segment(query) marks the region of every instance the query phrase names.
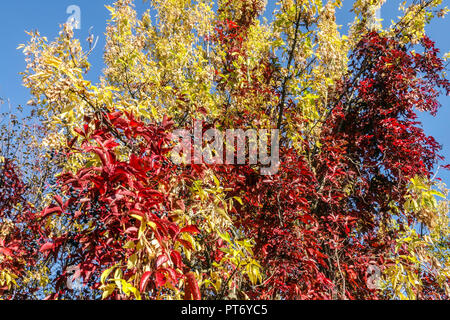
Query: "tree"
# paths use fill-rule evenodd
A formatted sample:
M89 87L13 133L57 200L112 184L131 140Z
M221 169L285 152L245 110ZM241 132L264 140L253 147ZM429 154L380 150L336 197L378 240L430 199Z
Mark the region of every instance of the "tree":
M107 9L111 12L104 58L106 67L99 83L94 85L82 76L89 70L88 55L67 25L52 43L34 31L24 49L28 66L23 76L46 132L40 150L53 154L51 188L34 208L18 213L24 222L41 226L29 234L40 242L34 259L52 270L44 288L35 283L26 289L52 298L157 299L382 299L386 298L447 299L449 295L449 237L447 191L432 175L440 158L440 145L422 131L415 111L438 112L440 93L450 94L444 61L423 29L434 15L443 15L446 9L439 10L442 1L415 1L401 8L405 16L385 30L374 21L374 12L384 1L354 1L355 20L347 36L341 35L334 16L342 1L281 0L271 22L260 19L266 6L262 0L218 1L216 11L211 1L150 1L151 9L138 18L131 0L120 0ZM222 132L228 129L279 130L279 169L271 175L262 174L263 164L218 164L198 163L178 164L173 161L175 129L190 131L193 119L203 124L202 134L213 128ZM372 286L369 265L380 269L380 284ZM77 277L83 280L84 289L76 291L68 284Z

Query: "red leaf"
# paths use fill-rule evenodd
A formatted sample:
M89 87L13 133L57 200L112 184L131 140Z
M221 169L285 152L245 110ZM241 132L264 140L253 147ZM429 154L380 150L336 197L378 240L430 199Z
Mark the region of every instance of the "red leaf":
M0 248L0 253L1 253L7 256L13 256L13 254L11 250L7 248Z
M183 266L181 254L178 251L174 250L173 250L170 255L173 263L174 263L175 267L180 268Z
M177 199L176 204L178 204L181 210L184 211L186 210L185 207L184 201L182 200L178 200Z
M139 289L140 287L140 293L145 292L145 290L147 286L152 273L153 272L148 271L144 273L141 279Z
M161 287L165 285L167 280L165 274L162 272L159 271L155 273L155 284L159 287Z
M186 232L191 234L195 234L200 233L200 231L197 227L193 225L190 225L185 227L180 230L180 233Z
M201 300L201 296L198 284L196 279L194 273L190 272L186 274L185 294L184 299L185 300Z
M161 255L157 258L156 263L156 268L158 268L163 264L168 261L168 259L166 255Z
M64 204L62 199L61 196L57 195L53 197L55 198L54 199L58 204L60 208L63 208L64 206Z
M55 248L55 244L50 242L45 244L40 248L39 252L40 251L41 252L50 251L48 250L53 250Z
M130 227L126 229L125 232L127 234L137 233L138 231L139 230L135 227Z
M187 241L182 239L180 239L176 240L179 242L185 247L191 250L193 249L192 244L191 246L190 242Z
M57 214L62 213L62 209L60 207L52 206L54 207L49 207L43 210L43 212L41 214L41 218L45 218L52 214L59 213Z

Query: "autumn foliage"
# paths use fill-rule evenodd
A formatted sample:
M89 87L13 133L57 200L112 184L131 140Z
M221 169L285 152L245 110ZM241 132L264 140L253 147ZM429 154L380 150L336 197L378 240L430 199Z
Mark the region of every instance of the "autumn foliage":
M88 55L67 25L51 44L36 32L23 47L27 63L23 78L33 97L31 102L46 134L35 144L52 173L32 180L9 158L0 158L0 296L4 298L99 299L448 299L450 294L449 235L447 191L433 173L442 159L438 142L424 133L416 112L438 114L440 96L450 94L450 83L445 76L445 63L433 41L424 34L425 14L434 15L441 1L435 1L403 7L405 17L387 29L382 29L373 19L374 10L384 1L354 1L355 20L347 36L341 35L334 17L341 1L280 1L272 23L260 21L266 4L261 0L219 1L216 11L211 1L151 1L151 8L159 13L154 20L150 10L138 19L131 0L119 0L109 9L112 19L108 25L104 75L96 86L82 77L89 69ZM205 129L280 129L278 171L272 175L261 175L262 165L240 164L175 163L171 157L175 143L172 133L179 128L190 132L194 120L202 121ZM29 196L38 184L44 186L39 197ZM72 287L76 278L82 282L80 288ZM377 274L367 272L374 266Z

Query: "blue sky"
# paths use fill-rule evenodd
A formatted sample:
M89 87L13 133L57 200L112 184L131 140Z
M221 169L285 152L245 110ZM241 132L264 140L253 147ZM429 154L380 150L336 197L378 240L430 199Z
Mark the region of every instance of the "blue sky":
M0 99L9 99L13 108L18 105L24 105L29 99L28 90L21 85L21 77L18 73L24 70L25 66L23 53L15 48L21 43L27 43L28 37L24 31L38 29L40 33L50 39L56 37L59 31L59 25L65 22L70 15L65 12L70 5L78 5L81 9L81 30L75 30L75 36L81 39L83 44L88 44L84 41L89 35L88 31L91 27L94 34L100 38L98 44L90 59L92 68L88 76L89 79L95 81L100 74L103 66L102 59L102 51L104 44L104 33L109 14L104 5L111 4L113 0L38 0L21 0L17 1L0 1L0 37L2 45L0 52ZM450 97L445 96L440 99L443 107L435 118L428 115L421 116L426 133L433 136L444 146L443 153L447 159L446 163L450 163L450 138L448 131L450 120ZM427 29L427 33L436 43L443 53L450 51L450 17L443 19L436 19ZM398 15L397 9L400 0L388 0L382 9L381 16L387 24ZM344 7L337 13L338 23L342 25L342 31L346 31L348 22L352 19L349 11L353 2L352 0L344 0ZM441 170L438 175L450 186L450 172ZM140 13L149 5L144 4L142 0L136 0L136 7ZM273 6L275 0L269 0L269 11Z

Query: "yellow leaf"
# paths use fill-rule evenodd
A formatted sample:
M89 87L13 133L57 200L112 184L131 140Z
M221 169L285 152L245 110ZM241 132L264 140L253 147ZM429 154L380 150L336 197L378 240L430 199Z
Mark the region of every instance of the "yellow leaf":
M106 288L103 288L103 292L102 297L103 300L107 298L113 293L115 289L115 285L114 284L110 284L104 287Z
M104 271L101 276L101 283L103 283L104 284L106 280L111 273L116 267L117 266L112 266L112 267Z
M51 57L49 57L44 61L48 64L56 68L60 68L59 67L62 63L63 62L59 59L53 56Z
M128 264L127 265L128 269L132 269L136 266L137 260L137 256L138 255L134 254L130 256L128 260Z

